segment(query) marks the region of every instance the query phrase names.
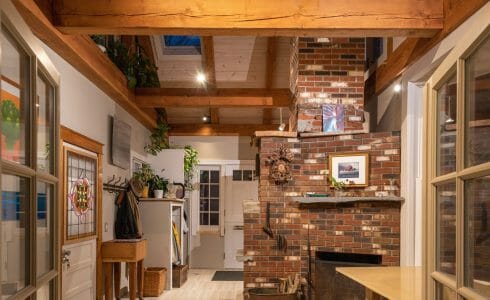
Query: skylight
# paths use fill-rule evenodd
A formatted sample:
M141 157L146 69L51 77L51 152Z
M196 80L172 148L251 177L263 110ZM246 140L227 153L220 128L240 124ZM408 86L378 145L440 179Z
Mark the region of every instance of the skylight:
M164 50L165 54L190 55L197 55L201 54L201 40L200 36L194 36L172 35L166 35L162 38Z

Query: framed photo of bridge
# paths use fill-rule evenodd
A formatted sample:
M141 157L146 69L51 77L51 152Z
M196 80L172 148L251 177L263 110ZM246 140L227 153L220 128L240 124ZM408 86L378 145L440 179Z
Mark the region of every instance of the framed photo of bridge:
M363 187L368 185L369 153L337 153L329 155L329 175L338 182L343 182L346 187Z

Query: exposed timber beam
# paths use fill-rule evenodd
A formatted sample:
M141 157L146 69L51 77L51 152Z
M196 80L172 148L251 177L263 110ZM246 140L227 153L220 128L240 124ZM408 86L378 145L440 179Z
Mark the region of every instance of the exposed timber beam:
M210 109L210 113L211 123L214 124L218 124L220 123L219 108L215 107L211 107Z
M169 135L174 136L253 136L256 131L267 131L276 130L278 126L267 124L170 124Z
M153 128L157 125L154 118L150 116L136 105L134 101L134 94L127 86L127 80L123 74L97 46L88 36L71 36L60 33L43 13L33 0L12 0L17 9L36 36L68 62L109 96L124 109L145 126L149 128Z
M221 35L284 36L326 36L330 37L343 36L419 36L430 37L443 27L443 7L442 0L421 1L417 0L349 0L270 0L266 1L250 0L223 1L217 0L191 0L187 1L157 0L136 1L132 0L117 0L117 6L113 0L57 0L55 4L55 18L57 27L63 32L69 34L117 34L146 35L169 34L210 36Z
M208 89L212 89L216 88L216 77L215 64L214 45L214 41L212 36L206 36L202 37L203 55L202 54L203 66L204 72L206 76L207 84Z
M405 70L446 37L454 30L479 9L489 1L487 0L466 0L464 1L444 0L444 14L445 16L442 30L438 34L431 38L419 38L409 37L399 45L376 71L375 93L379 94L382 92L402 74Z
M164 107L288 107L291 103L292 94L288 89L261 89L229 88L209 90L196 88L163 88L159 89L137 89L136 94L136 103L141 108Z

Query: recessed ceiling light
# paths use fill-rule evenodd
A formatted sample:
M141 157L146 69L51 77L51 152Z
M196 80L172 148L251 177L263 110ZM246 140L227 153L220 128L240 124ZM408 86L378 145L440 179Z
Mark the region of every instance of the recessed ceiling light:
M205 83L206 79L206 75L204 73L200 72L198 72L196 76L196 80L197 82L203 84L201 83Z
M203 122L208 122L210 118L208 117L210 116L203 116L202 119Z
M400 92L402 87L401 88L401 84L396 84L394 87L394 92L399 93Z
M281 123L279 127L278 128L279 131L284 131L286 127L286 124L285 123Z

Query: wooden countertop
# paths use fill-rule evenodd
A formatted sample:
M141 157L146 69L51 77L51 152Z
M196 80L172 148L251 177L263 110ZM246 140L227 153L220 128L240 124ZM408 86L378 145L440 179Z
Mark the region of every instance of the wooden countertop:
M374 292L382 296L391 300L409 300L422 299L422 267L338 267L336 271L359 283Z

